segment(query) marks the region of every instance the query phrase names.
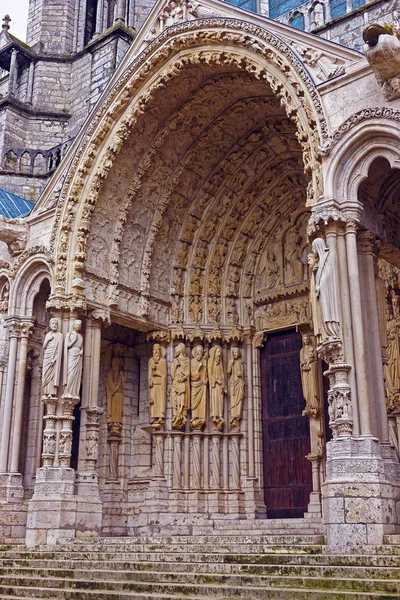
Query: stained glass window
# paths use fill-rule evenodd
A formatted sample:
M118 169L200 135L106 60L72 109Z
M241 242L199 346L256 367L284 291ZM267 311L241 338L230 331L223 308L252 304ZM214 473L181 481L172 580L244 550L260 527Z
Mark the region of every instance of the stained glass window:
M297 14L294 19L290 22L290 26L291 26L297 29L302 30L304 31L305 27L305 22L304 15L300 14Z
M352 8L355 9L362 6L366 3L366 0L352 0Z
M225 0L229 3L240 8L251 11L256 12L257 12L257 0Z
M332 20L337 18L347 13L347 7L346 0L331 0L330 2L330 6L331 18Z
M269 18L275 18L283 14L296 8L305 2L307 0L269 0Z

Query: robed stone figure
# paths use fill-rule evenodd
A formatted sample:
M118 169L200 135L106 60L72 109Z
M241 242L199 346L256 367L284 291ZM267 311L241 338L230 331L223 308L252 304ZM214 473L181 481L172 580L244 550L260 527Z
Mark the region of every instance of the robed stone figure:
M164 347L156 343L153 347L153 352L148 364L148 377L149 397L150 419L150 424L157 423L164 424L166 412L166 397L167 375L167 368L165 356L166 352Z
M321 331L323 340L329 338L339 338L339 324L340 320L339 315L338 288L336 274L335 261L332 252L326 245L322 238L316 238L312 244L312 248L315 254L318 255L318 265L315 276L315 292L318 299L318 303L321 316L322 332Z
M124 359L118 356L114 356L111 361L111 367L107 373L106 382L107 406L107 420L110 433L119 435L121 433L124 405L124 396L125 378L123 369L124 365Z
M209 353L208 370L208 374L210 394L210 415L215 429L222 430L225 421L224 418L224 397L227 392L227 386L222 357L222 349L219 345L212 347Z
M228 374L230 377L230 422L232 430L238 430L242 416L244 393L245 395L244 366L239 347L232 347L231 352L231 359L228 365Z
M42 392L44 397L57 397L58 389L60 381L63 346L63 335L58 330L59 325L57 319L54 318L50 320L50 330L45 337L43 347L43 362L42 385Z
M303 346L300 352L300 362L302 383L303 395L306 402L306 408L302 411L303 416L318 416L320 408L318 378L318 369L317 354L309 335L305 334L303 337Z
M172 407L173 415L171 423L173 429L180 429L186 424L187 418L187 413L190 402L190 360L186 353L186 348L184 344L180 342L175 349L175 356L171 366L172 390Z
M207 356L201 345L196 345L192 351L191 370L191 413L192 417L190 423L193 429L201 430L206 421L206 407L207 385L208 381L207 374Z
M79 395L82 375L83 357L83 338L80 333L82 322L79 320L75 320L73 326L73 330L66 334L64 348L64 390L63 397L79 400L80 396Z

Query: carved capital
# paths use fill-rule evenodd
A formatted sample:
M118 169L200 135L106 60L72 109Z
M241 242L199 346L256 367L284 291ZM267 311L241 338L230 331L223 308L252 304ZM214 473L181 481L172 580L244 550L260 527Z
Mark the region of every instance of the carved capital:
M161 330L147 332L146 339L149 342L155 342L167 344L170 342L171 338L170 332Z
M33 321L29 320L25 320L20 322L19 328L21 337L29 338L32 333L33 333L34 329L34 325Z
M364 254L368 254L373 255L375 247L376 239L375 235L368 231L363 231L358 234L357 241L357 248L359 253Z
M110 311L106 309L96 309L90 312L90 318L99 325L109 326L111 324Z
M103 408L97 407L89 407L85 409L87 418L86 422L87 426L94 426L98 427L100 424L100 418L103 413Z

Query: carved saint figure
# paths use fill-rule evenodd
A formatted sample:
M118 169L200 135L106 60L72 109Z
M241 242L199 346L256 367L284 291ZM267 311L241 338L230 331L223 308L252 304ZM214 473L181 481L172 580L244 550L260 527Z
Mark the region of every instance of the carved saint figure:
M243 402L245 390L244 375L244 368L243 361L241 357L241 353L239 347L232 347L231 352L231 359L228 365L228 374L230 378L230 422L232 430L238 430L241 418L242 418Z
M5 313L8 311L9 301L10 285L7 279L3 287L0 300L0 312L4 312Z
M64 392L63 397L77 399L79 399L79 394L82 375L83 355L83 338L80 332L82 324L81 320L75 320L73 326L73 330L66 334L64 349Z
M279 266L274 253L272 252L267 252L266 275L266 288L270 291L275 291L279 283L280 279L279 270Z
M318 367L316 352L309 335L305 334L303 337L303 345L300 354L300 362L302 383L303 395L306 402L306 406L302 413L305 416L318 416L320 408L318 389L318 374L317 365Z
M153 347L153 352L148 364L148 384L149 394L150 422L151 424L155 423L164 424L166 411L166 394L167 372L167 368L165 356L166 352L164 347L157 343Z
M389 330L388 339L388 361L384 368L385 382L385 387L388 409L392 410L399 407L400 399L400 336L395 326Z
M210 393L210 415L215 429L221 431L225 422L224 418L224 396L227 392L227 387L222 356L222 349L219 345L212 347L209 353L208 374Z
M231 265L228 278L228 295L232 296L233 297L237 297L238 293L238 289L240 277L240 272L237 266L233 265Z
M124 394L125 380L123 368L124 366L124 358L116 356L111 359L111 366L107 373L106 380L107 410L107 420L110 433L115 434L121 434L123 413L124 405Z
M323 340L330 337L337 338L339 334L339 316L338 293L334 257L322 238L316 238L312 244L312 249L319 259L316 273L315 288L315 292L318 299L319 308L321 313L322 334Z
M191 370L191 409L192 417L190 423L193 429L200 430L203 428L206 420L206 407L207 385L208 381L207 376L207 354L200 345L196 345L192 351Z
M286 274L285 275L285 283L288 285L292 285L303 281L304 266L302 262L302 256L304 249L304 244L302 245L303 238L297 230L290 232L286 240L284 253Z
M57 319L53 318L50 321L50 331L46 334L43 345L43 361L42 388L43 396L52 397L56 397L58 390L60 380L62 360L63 340L63 335L58 330L59 325Z
M187 411L189 407L190 397L190 359L187 357L185 344L179 343L175 349L175 357L171 365L172 391L172 405L173 415L171 423L173 429L181 429L186 423Z
M235 300L233 299L228 299L227 305L226 318L227 323L231 324L232 325L238 325L239 321L239 317L237 309Z

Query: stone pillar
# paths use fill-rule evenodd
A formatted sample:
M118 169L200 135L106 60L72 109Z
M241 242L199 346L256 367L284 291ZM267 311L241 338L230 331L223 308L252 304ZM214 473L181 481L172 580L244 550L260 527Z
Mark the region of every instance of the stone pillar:
M231 432L230 436L231 438L232 464L232 489L236 490L240 490L241 486L240 477L240 440L241 434L238 432Z
M26 99L26 103L31 104L32 104L33 100L34 77L35 75L35 63L32 61L29 66L28 77L27 88Z
M358 241L359 263L362 274L364 325L366 332L368 326L367 360L369 379L369 387L373 395L373 403L371 410L375 408L374 415L375 419L373 430L382 442L389 443L389 435L384 385L384 378L382 360L380 323L376 290L374 259L373 255L376 237L366 230L358 235Z
M201 490L201 445L202 433L198 431L194 431L192 434L193 444L193 472L192 489L197 490Z
M117 0L116 10L115 17L115 23L125 25L126 17L126 0Z
M172 487L176 490L181 489L181 475L182 469L181 465L182 459L182 438L183 434L180 432L174 432L172 436L173 440L173 468Z
M17 473L19 469L19 464L21 440L22 422L25 387L28 349L29 338L33 330L33 322L28 320L20 323L20 346L17 379L17 383L14 406L13 440L12 444L11 467L10 469L12 473ZM22 484L22 475L21 477L21 486Z
M8 363L4 404L2 427L2 431L0 451L0 473L6 473L8 470L8 460L10 437L12 413L14 394L14 385L17 355L19 328L18 330L19 321L15 319L6 320L6 326L9 331L9 346Z
M18 55L18 50L14 49L11 54L10 68L9 77L9 95L16 95L17 90L18 74L18 67L17 63Z
M350 292L351 314L353 328L353 340L357 389L358 395L358 403L360 423L360 431L361 435L371 435L371 424L370 405L371 401L368 380L364 328L362 314L362 306L356 234L357 236L358 222L350 218L346 223L346 229L345 234L349 280Z
M98 35L102 33L103 29L104 17L104 0L98 0L97 7L96 21L95 34L93 35Z

